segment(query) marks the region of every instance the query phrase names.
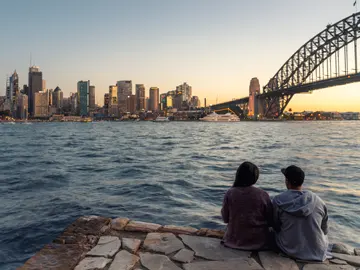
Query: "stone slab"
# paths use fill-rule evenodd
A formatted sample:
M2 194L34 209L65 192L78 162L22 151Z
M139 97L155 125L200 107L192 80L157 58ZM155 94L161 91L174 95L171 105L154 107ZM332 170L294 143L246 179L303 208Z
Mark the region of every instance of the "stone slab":
M183 263L189 263L193 261L194 259L194 252L190 250L186 249L181 249L180 251L175 254L172 258L174 260Z
M143 245L144 249L148 250L149 251L161 253L166 254L166 255L172 253L181 249L185 247L183 244L174 234L170 233L149 233L146 238Z
M96 256L109 257L113 257L120 248L121 246L121 242L119 238L114 236L102 236L95 247L86 254L89 256Z
M360 248L357 249L357 248L354 249L354 253L356 256L360 256Z
M200 236L206 236L206 234L208 230L207 228L202 228L198 230L195 234L195 235Z
M147 253L140 253L140 257L141 263L144 267L150 270L181 270L181 268L180 268L173 263L167 256L163 255Z
M332 256L337 259L343 260L350 264L355 266L360 267L360 256L356 256L348 255L344 254L332 253Z
M132 254L125 250L121 250L115 257L113 261L110 266L109 270L131 270L139 260L140 258L137 256Z
M161 228L162 226L158 224L142 222L138 221L131 221L126 225L125 229L126 231L130 231L147 232L155 232Z
M245 259L251 256L251 252L237 250L224 247L221 243L221 239L203 237L197 236L183 235L179 235L185 245L189 247L194 251L196 256L210 260L216 261L220 261L234 259Z
M332 246L332 248L331 252L342 254L346 254L350 255L354 254L351 252L353 251L349 249L345 244L341 243L334 243Z
M134 254L137 252L141 244L141 240L132 238L122 238L122 248Z
M99 269L103 269L105 268L107 264L111 262L111 259L109 259L102 257L87 257L81 261L75 268L74 270L88 270Z
M347 262L342 260L336 259L332 259L329 261L333 264L342 265L347 265Z
M292 259L281 256L273 252L260 252L258 253L261 263L265 270L299 270L299 268L296 263Z
M352 266L348 265L337 265L319 264L308 264L304 266L302 270L356 270L356 268Z
M168 232L176 234L195 234L198 230L196 228L190 227L179 226L169 225L165 225L159 230L162 232Z
M237 269L246 270L263 270L263 269L255 260L251 258L247 258L247 259L224 261L209 261L195 262L183 265L183 269L186 270L233 270Z
M225 231L222 230L208 229L206 232L205 236L209 237L220 238L218 239L223 239L224 235L225 235Z
M130 219L126 218L114 218L116 219L112 219L111 224L111 229L120 231L124 230L126 226L130 221Z

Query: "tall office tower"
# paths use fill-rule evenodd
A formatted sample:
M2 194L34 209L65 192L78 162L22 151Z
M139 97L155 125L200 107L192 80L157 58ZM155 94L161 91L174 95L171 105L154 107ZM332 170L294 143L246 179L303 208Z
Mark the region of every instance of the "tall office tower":
M128 112L130 112L132 114L136 112L136 95L131 95L127 100L127 104Z
M117 92L117 86L115 85L110 85L109 88L109 106L116 105L116 106L118 105Z
M125 80L123 81L118 81L117 84L117 92L118 104L120 113L125 113L129 111L129 109L127 106L128 102L127 100L132 94L132 81L130 80Z
M248 112L248 116L251 117L256 118L258 114L258 101L256 96L259 94L260 94L260 84L258 79L256 78L252 78L250 82L249 91L249 97Z
M159 88L157 87L151 87L149 90L149 110L154 111L158 111L159 109Z
M39 68L40 67L34 66L33 66L29 68L28 88L29 93L28 98L29 106L29 113L32 117L34 115L35 101L35 93L42 91L42 73Z
M20 93L17 98L17 118L20 119L27 119L28 113L28 96Z
M109 115L109 107L110 97L109 93L105 93L104 96L104 113L105 115Z
M150 105L150 100L147 96L145 99L145 111L149 111Z
M28 96L29 96L29 89L28 85L24 84L26 85L23 85L22 93Z
M46 80L43 79L42 82L42 91L46 91L47 90L46 87Z
M144 111L146 106L145 105L145 88L143 84L136 84L136 110L139 111Z
M6 85L6 98L8 105L9 103L11 114L12 112L13 117L16 117L17 104L18 100L17 97L20 93L19 86L19 80L17 72L16 73L16 69L13 74L9 77L7 78Z
M89 86L89 108L91 111L95 110L95 86Z
M52 106L53 104L53 100L54 90L52 89L48 89L49 95L49 106Z
M53 92L52 95L53 96L52 100L52 104L57 110L57 112L58 114L63 106L63 93L61 89L57 86ZM50 93L49 94L50 96Z
M189 103L192 95L192 87L190 86L185 82L183 84L176 87L176 94L178 95L182 95L182 101Z
M70 93L70 103L71 111L71 115L76 115L78 110L77 111L78 105L78 101L77 103L78 98L78 94L76 93Z
M80 116L88 116L89 112L89 94L90 82L89 80L87 81L79 81L77 85L78 100L77 102L79 107L78 108L78 112Z
M36 92L34 96L34 112L33 116L39 118L45 118L49 116L49 100L48 91L38 91L40 92Z
M162 111L166 109L167 108L166 99L167 94L165 93L161 94L160 95L160 108L158 108Z

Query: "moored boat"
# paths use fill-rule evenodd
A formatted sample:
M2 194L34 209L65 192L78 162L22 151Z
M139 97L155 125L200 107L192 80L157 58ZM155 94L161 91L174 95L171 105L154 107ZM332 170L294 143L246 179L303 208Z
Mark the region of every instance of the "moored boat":
M214 112L200 119L200 121L211 122L238 122L240 121L239 117L234 114L229 113L223 114L218 114Z

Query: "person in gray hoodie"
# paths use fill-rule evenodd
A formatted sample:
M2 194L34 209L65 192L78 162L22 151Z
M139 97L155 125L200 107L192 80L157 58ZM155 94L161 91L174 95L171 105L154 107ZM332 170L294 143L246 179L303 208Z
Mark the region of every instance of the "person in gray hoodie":
M326 254L328 246L328 241L327 237L328 231L328 217L326 205L317 195L310 191L303 190L302 186L305 178L305 174L302 169L293 165L281 170L285 177L285 183L288 190L278 195L273 198L274 224L276 244L280 250L290 257L297 259L311 261L324 261L326 258Z

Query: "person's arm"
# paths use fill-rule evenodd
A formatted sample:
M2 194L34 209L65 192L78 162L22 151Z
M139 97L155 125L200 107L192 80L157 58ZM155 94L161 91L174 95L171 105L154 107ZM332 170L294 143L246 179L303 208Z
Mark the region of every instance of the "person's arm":
M222 216L224 223L229 223L229 212L228 197L228 193L226 193L224 197L223 204L221 211Z
M280 214L280 210L276 204L277 203L273 203L273 227L276 232L280 232L281 228Z
M265 212L266 218L268 225L268 227L274 227L274 223L273 206L271 200L269 196L270 195L267 195L266 202L266 208Z
M328 217L327 208L324 204L324 213L325 213L321 224L321 228L325 235L329 234L328 233Z

